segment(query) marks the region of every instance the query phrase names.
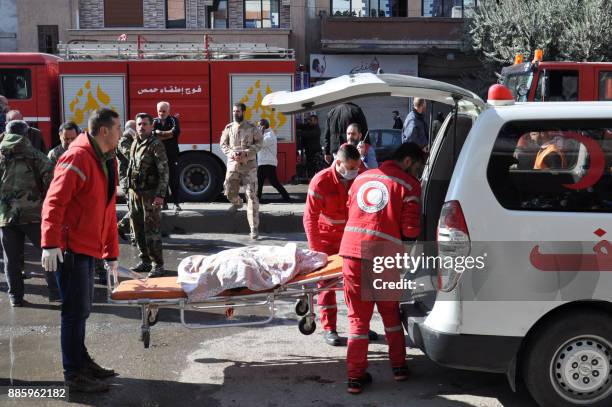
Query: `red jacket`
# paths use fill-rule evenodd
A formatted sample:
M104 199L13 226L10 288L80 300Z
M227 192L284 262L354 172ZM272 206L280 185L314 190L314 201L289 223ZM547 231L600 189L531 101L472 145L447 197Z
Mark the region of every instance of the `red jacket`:
M340 179L335 169L335 164L316 174L310 182L307 196L303 222L310 249L336 255L339 249L348 214L347 201L349 187L353 181L349 181L346 186Z
M348 201L349 213L339 253L344 257L365 258L371 256L362 251L365 242L379 242L402 247L402 238L417 238L420 232L420 184L418 180L402 170L396 162L390 160L383 163L379 168L366 171L357 177L350 189Z
M100 161L97 157L94 149L86 134L81 134L73 142L70 147L60 158L55 168L54 176L43 204L41 232L41 246L45 248L59 247L72 250L73 252L99 258L117 258L119 254L118 235L116 221L116 200L115 187L110 189ZM112 168L115 173L114 180L118 179L116 164L114 159Z

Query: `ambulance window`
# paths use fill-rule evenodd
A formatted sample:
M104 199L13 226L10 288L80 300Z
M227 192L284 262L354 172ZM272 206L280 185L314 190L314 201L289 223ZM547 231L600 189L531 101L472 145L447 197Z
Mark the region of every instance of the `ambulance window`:
M9 99L27 99L31 98L31 71L27 69L0 68L0 95L3 95Z
M604 101L612 101L612 72L600 72L599 77L599 92L598 99Z
M503 127L496 140L487 169L487 178L490 186L499 203L505 208L515 210L580 212L612 212L612 120L594 120L590 121L520 122L510 123Z
M538 82L538 86L536 90L535 101L577 101L579 96L579 73L575 70L544 70L540 76Z

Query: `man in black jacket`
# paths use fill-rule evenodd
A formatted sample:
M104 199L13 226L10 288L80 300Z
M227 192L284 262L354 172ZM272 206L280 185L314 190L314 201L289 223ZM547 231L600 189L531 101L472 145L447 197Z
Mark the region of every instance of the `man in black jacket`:
M351 102L338 105L331 109L327 116L327 126L325 134L325 161L330 165L333 160L333 156L342 144L346 143L346 131L349 125L356 122L362 130L362 134L367 134L368 130L367 121L363 112L360 107Z

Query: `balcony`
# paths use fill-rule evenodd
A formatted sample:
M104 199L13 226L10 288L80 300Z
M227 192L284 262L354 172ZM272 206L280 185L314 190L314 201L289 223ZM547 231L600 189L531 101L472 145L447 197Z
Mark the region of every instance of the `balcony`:
M334 17L325 16L321 23L321 47L323 52L352 52L405 53L418 53L434 48L446 51L457 51L460 47L464 20L459 18L396 17L378 18Z

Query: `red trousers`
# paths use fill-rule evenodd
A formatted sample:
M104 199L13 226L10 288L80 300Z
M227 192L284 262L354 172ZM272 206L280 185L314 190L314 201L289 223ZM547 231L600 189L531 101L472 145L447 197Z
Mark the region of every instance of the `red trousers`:
M317 304L319 308L319 317L323 330L328 331L336 331L337 327L337 310L336 291L332 290L320 292L317 297ZM338 253L339 247L339 242L337 247L330 246L327 250L323 250L329 255L333 255ZM321 288L326 286L329 282L324 281L317 283L317 287Z
M363 301L361 295L361 260L353 258L343 258L344 296L348 309L349 331L347 357L348 378L359 379L366 373L368 363L367 359L368 347L368 337L369 327L375 304L382 318L384 326L386 339L389 347L389 356L392 368L404 366L406 353L404 333L400 318L399 302L395 301Z

